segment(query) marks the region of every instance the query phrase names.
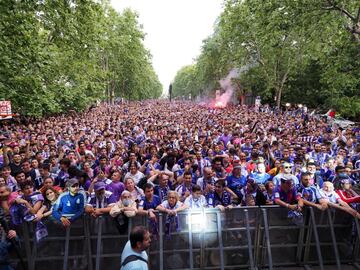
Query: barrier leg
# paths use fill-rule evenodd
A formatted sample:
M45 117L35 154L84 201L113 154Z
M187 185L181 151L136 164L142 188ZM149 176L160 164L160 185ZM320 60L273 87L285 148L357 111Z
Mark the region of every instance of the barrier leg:
M63 263L63 270L67 270L68 268L68 264L69 248L70 232L71 226L70 226L66 228L66 234L65 243L65 247Z
M315 241L317 252L319 262L320 270L322 270L324 269L323 262L320 245L319 240L318 232L317 231L317 227L315 221L315 217L313 208L310 207L310 217L312 225Z
M307 232L305 244L304 257L304 262L305 266L303 267L306 267L306 263L308 262L309 258L310 246L312 234L312 222L310 222L311 217L309 215L309 219L307 220L306 221L308 225L307 228ZM309 211L308 208L307 211Z
M331 212L329 208L328 207L327 212L329 225L331 234L332 242L334 250L335 260L336 258L337 269L340 270L341 270L341 265L339 255L336 238L334 229L333 222L331 215Z
M359 266L358 270L360 267L358 263L360 256L360 227L359 220L356 218L354 218L355 225L356 229L356 238L354 252L354 259L355 265Z
M268 256L269 270L272 270L273 268L272 256L271 249L270 238L269 233L269 229L267 215L266 209L262 209L264 225L264 229L266 241L267 250Z
M88 266L88 270L93 270L92 259L91 242L90 233L89 222L89 218L86 216L85 215L83 219L84 221L84 230L85 242L87 246L87 256Z
M96 263L95 268L96 270L100 270L101 253L102 235L102 228L103 220L101 216L100 216L97 218L99 223L98 225L97 242L96 259Z
M244 210L245 216L246 228L246 232L248 244L248 249L250 265L250 269L255 269L254 259L253 254L253 250L251 237L249 221L249 217L248 210L246 209Z
M223 245L222 232L221 219L220 212L216 212L217 220L217 230L219 243L220 261L221 270L224 270L224 252ZM204 214L204 209L203 212L203 216L205 219ZM250 246L250 241L249 244Z
M188 217L188 228L189 246L189 264L190 270L194 269L193 268L193 252L192 233L192 216L190 211L189 210Z
M32 253L31 257L32 257L31 265L31 269L35 269L35 265L37 253L37 244L36 235L34 232L33 244Z
M25 252L26 252L27 265L29 270L34 270L33 257L32 259L31 253L30 238L29 227L28 229L29 224L26 222L27 223L23 223L24 237Z
M128 240L130 238L130 234L132 227L132 218L129 218L128 221Z
M302 224L302 225L299 232L298 245L296 255L296 261L299 265L301 262L301 258L303 250L304 242L303 243L304 239L305 229L305 224ZM305 223L305 220L304 221Z
M260 250L262 236L261 229L261 222L257 222L256 226L255 235L255 244L254 242L255 248L254 264L256 265L260 265L262 263L261 254L261 248ZM256 220L260 220L260 215L263 215L259 212L261 211L257 211L256 214Z
M158 269L163 270L163 261L164 257L163 248L164 250L163 243L163 214L161 213L159 213L159 239L160 243L159 244L159 250L160 268Z

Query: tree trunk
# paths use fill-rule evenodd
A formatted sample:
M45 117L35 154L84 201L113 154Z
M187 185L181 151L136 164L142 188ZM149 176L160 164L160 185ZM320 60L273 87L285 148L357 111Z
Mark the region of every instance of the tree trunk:
M245 102L245 95L241 95L240 98L240 105L243 106Z
M276 98L277 108L281 109L280 108L281 104L282 91L282 87L278 87L280 88L276 88Z

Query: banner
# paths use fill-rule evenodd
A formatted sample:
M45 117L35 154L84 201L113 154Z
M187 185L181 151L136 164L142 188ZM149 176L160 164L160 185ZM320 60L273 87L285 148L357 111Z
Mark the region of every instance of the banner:
M0 101L0 120L12 119L11 101Z

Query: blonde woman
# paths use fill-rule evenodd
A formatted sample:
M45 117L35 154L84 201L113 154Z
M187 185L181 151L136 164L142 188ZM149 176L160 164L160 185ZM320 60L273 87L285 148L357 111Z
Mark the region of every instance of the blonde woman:
M143 190L136 186L135 183L134 179L132 177L128 177L124 179L125 189L131 193L131 199L137 203L139 203L144 195L144 194Z

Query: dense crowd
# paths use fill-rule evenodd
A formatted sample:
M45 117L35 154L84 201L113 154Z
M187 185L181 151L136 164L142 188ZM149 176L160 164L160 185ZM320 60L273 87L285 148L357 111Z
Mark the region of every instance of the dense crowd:
M230 106L220 109L211 108L190 102L144 101L113 105L101 104L83 113L51 117L27 124L7 122L2 124L0 139L2 152L0 182L0 198L3 215L15 226L25 222L35 222L38 241L47 234L44 218L67 227L85 212L95 218L107 214L114 217L120 231L125 231L128 218L137 215L147 215L152 226L152 233L157 234L157 219L154 210L165 213L166 234L179 228L178 212L190 208L219 208L221 212L233 207L276 204L289 209L289 217L297 221L301 220L303 206L311 206L323 210L330 207L345 211L359 219L360 197L358 193L360 176L360 130L356 127L341 129L302 110L286 111L253 108L245 106Z

